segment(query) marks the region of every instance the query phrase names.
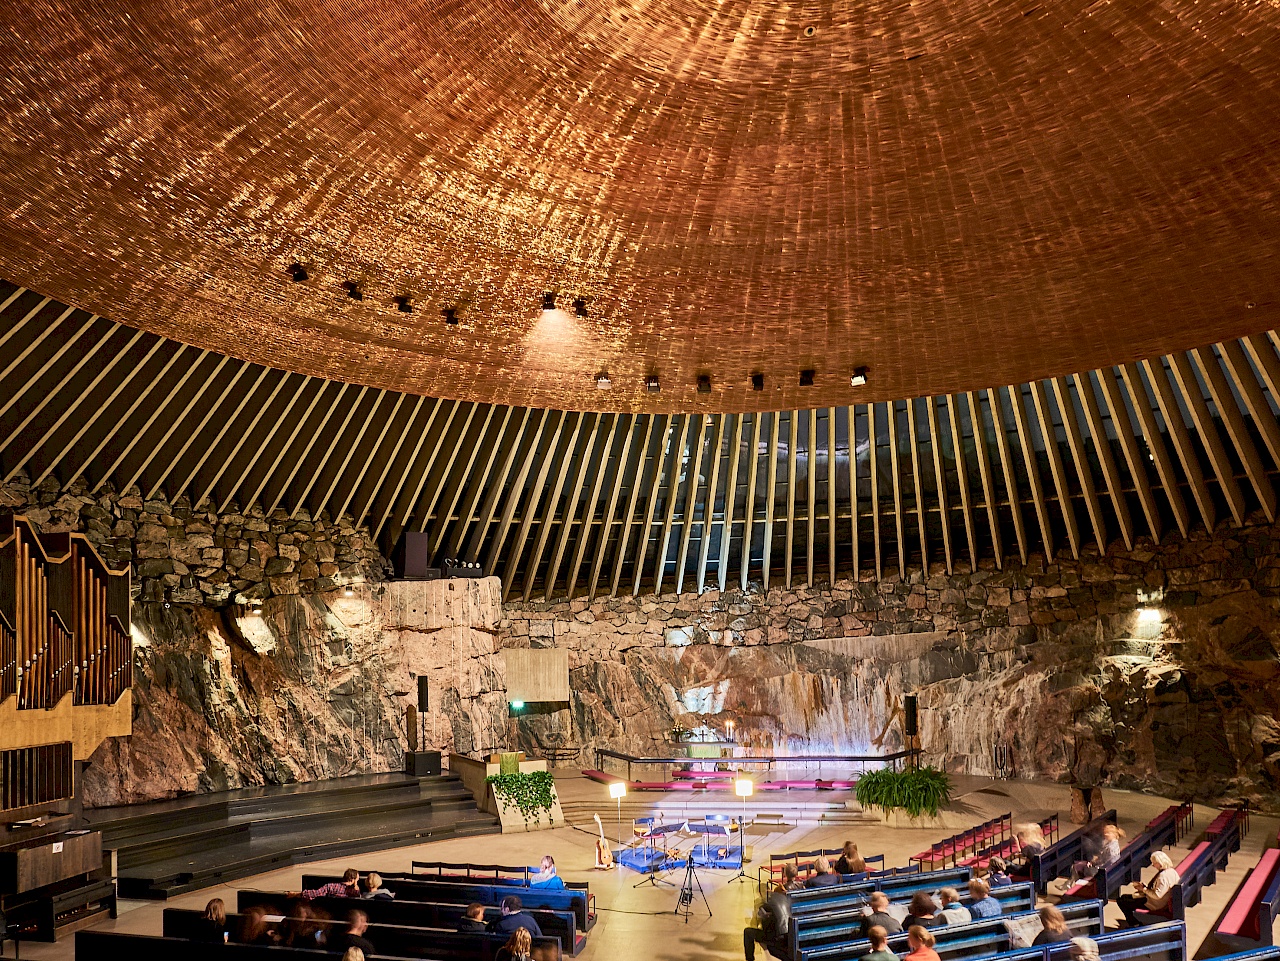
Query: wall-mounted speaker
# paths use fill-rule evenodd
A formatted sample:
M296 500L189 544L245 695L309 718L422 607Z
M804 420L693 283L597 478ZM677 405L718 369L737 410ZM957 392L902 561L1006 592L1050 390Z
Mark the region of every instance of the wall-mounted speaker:
M905 717L904 721L905 735L908 737L914 737L918 735L918 700L916 695L906 695L904 698L904 711Z
M428 698L429 690L429 678L426 676L417 676L418 698L418 711L424 713L429 710L429 702Z
M405 531L394 547L391 558L396 578L404 579L435 579L440 577L440 570L429 567L430 556L429 535L421 532L411 532Z

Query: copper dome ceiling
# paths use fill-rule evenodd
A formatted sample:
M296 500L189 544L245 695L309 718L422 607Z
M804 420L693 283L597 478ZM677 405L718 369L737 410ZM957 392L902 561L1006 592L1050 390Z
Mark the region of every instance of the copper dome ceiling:
M308 374L452 398L577 409L739 411L881 400L1007 384L1169 352L1276 326L1280 258L1280 9L1274 2L868 2L458 0L454 2L84 3L8 0L0 59L0 275L90 310L188 343ZM867 387L850 389L848 373L861 364L873 370ZM540 314L543 290L558 292L561 312ZM608 370L613 391L596 391L594 374ZM572 317L573 298L586 298L589 317ZM643 391L648 373L661 377L661 394ZM804 368L817 370L814 387L797 386ZM307 267L305 283L290 280L291 263ZM765 373L765 391L750 390L753 371ZM712 392L696 393L698 375L710 374ZM416 309L401 313L393 298L409 295Z

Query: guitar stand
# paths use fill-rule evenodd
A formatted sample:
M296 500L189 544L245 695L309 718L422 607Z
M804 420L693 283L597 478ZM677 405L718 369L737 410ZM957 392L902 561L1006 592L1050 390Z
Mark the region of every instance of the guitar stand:
M710 919L712 913L701 884L696 872L692 855L687 860L684 880L679 894L677 906L674 913L678 916L682 916L687 925L694 900L694 889L696 885L698 895L702 898Z

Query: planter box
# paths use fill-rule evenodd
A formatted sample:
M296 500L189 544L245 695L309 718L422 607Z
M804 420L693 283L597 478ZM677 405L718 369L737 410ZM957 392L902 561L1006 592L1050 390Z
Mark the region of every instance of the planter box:
M894 828L964 830L972 826L973 814L942 810L935 818L925 815L915 818L909 816L905 811L896 810L886 813L881 809L875 808L883 825Z

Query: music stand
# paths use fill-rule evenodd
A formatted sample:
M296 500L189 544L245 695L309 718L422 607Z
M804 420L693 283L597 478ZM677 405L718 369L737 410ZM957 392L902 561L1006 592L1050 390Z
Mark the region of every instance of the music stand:
M663 840L663 846L662 861L658 864L649 864L645 877L633 885L633 889L648 884L655 887L659 885L675 886L674 882L658 877L658 872L670 870L667 866L672 859L667 849L666 834L671 833L679 833L687 829L687 822L683 822L679 825L670 827L663 825L651 827L650 832L646 839L650 841L650 849L656 852L656 848L651 841L655 835L660 835ZM692 857L692 851L689 856L691 861Z
M745 873L745 828L747 812L746 806L747 798L753 795L754 783L750 778L740 777L735 780L735 792L742 800L742 815L739 822L740 852L740 869L737 875L730 879L729 884L742 880L749 881L752 879Z

